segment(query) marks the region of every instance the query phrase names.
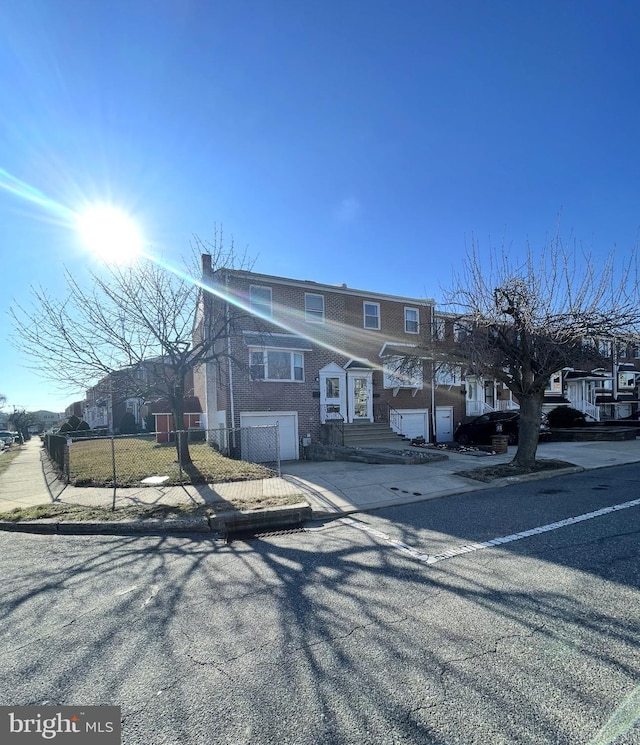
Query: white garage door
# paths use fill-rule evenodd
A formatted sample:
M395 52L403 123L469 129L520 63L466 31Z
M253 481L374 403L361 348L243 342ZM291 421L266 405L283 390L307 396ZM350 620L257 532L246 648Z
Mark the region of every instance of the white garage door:
M240 414L241 427L246 427L279 424L280 460L295 460L299 459L298 434L298 419L297 412L248 412ZM271 448L264 442L264 456L260 452L261 448L257 431L249 440L249 447L252 452L248 454L253 462L269 461L273 459L269 452Z
M428 432L428 427L427 410L419 410L415 411L405 410L399 410L402 417L401 422L401 432L404 437L411 439L423 437L427 440L429 439Z

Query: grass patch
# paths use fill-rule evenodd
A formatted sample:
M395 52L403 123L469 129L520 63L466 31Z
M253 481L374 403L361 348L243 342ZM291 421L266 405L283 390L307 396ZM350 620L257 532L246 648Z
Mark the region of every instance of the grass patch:
M524 475L541 472L561 469L574 466L574 464L560 460L554 459L542 459L536 461L533 467L527 468L516 466L511 463L495 465L457 472L456 475L487 483L501 478Z
M225 457L206 443L191 443L189 450L194 465L182 469L181 479L175 444L158 444L153 437L132 437L113 440L117 486L135 486L147 477L156 476L168 477L164 485L214 483L260 479L274 477L274 472L265 466ZM69 471L70 483L76 486L113 487L113 459L110 438L84 441L74 441L69 450Z
M19 453L21 451L14 446L11 449L3 451L0 455L0 475L7 470L14 459Z
M172 519L209 516L232 509L243 510L263 509L269 507L282 507L304 501L302 494L273 497L259 497L247 499L232 499L223 502L200 505L187 504L179 505L130 505L119 507L114 511L106 507L94 507L62 503L56 503L26 508L17 508L7 513L0 513L0 521L16 522L51 519L67 522L143 520L148 519Z

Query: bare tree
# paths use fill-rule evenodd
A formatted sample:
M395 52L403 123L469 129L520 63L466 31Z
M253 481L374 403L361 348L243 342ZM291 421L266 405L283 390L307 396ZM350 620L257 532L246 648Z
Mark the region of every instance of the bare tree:
M65 271L66 293L64 299L55 299L42 287L32 288L33 308L28 310L18 306L11 312L15 329L14 344L34 363L33 367L43 376L66 389L88 389L110 376L107 387L119 396L143 398L147 403L164 399L172 411L175 431L184 431L186 380L195 368L224 356L228 347L224 342L236 320L236 316L217 318L202 312L203 304L215 289L204 285L196 267L179 271L167 269L161 263L145 259L124 267L108 267L103 274L92 273L90 289L84 289L69 271ZM209 243L196 238L193 248L194 256L209 253L216 268L250 268L246 255L236 255L233 244L226 250L221 234L216 233L214 243ZM177 442L184 463L190 463L186 432Z
M35 414L28 412L23 408L18 408L14 407L12 414L9 416L8 421L20 435L22 443L30 438L29 428L35 424Z
M527 468L534 467L545 390L549 387L550 376L564 367L603 363L597 352L597 339L635 336L640 329L640 306L635 251L622 267L617 267L613 252L601 267L597 267L591 257L573 249L566 249L557 237L551 245L537 255L528 247L522 262L510 258L504 249L492 252L488 262L483 262L474 243L468 253L461 273L455 274L450 288L445 291L444 304L458 328L456 338L432 340L427 344L436 363L443 361L461 365L467 373L493 378L503 383L517 397L520 407L519 444L512 464Z

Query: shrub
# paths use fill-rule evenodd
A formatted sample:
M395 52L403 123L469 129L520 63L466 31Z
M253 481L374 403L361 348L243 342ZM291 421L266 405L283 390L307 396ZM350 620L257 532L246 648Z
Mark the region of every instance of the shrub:
M71 431L77 431L78 428L81 422L81 421L77 416L73 415L68 419L68 420L66 424L68 424L70 428Z
M586 425L586 416L581 412L573 408L565 406L559 406L548 413L549 427L561 429L563 428L582 427Z
M137 426L134 415L130 412L126 412L122 417L120 421L120 425L119 430L120 434L135 434L137 431Z

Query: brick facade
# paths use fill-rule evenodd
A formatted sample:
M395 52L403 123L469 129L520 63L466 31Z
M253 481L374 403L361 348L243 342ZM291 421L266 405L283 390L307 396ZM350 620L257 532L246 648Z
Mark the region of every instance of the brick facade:
M321 427L321 369L332 363L345 372L347 382L358 376L372 379L369 400L370 421L389 421L391 408L397 411L426 412L429 433L433 426L433 405L451 407L458 421L464 408L464 397L457 391L437 387L432 390L432 367L429 360L421 358L422 386L385 388L384 355L404 350L413 355L430 335L434 300L419 298L408 298L236 270L209 271L210 263L203 256L203 280L215 290L203 304L203 311L219 319L235 318L228 351L231 358L212 363L196 372L194 385L207 416L207 427L240 426L240 414L250 412L297 412L298 434L318 440ZM292 354L292 371L302 355L305 372L293 371L287 380L269 380L271 360L277 358L286 368L287 358L284 349ZM347 408L354 409L353 402L347 399Z

